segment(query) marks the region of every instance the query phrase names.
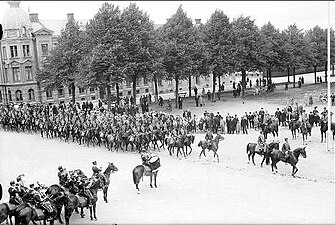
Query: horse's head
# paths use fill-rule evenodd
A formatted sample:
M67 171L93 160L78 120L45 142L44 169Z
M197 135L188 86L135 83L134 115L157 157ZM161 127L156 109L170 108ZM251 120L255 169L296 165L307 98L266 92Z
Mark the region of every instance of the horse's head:
M202 147L203 143L202 145L202 141L201 140L198 144L198 147Z
M308 157L307 156L306 150L306 146L302 147L300 147L300 153L303 157L304 158Z
M215 139L220 141L225 139L221 134L217 134L217 137L216 135Z
M118 170L118 169L113 163L109 162L108 161L108 166L105 172L103 173L113 172L117 172Z

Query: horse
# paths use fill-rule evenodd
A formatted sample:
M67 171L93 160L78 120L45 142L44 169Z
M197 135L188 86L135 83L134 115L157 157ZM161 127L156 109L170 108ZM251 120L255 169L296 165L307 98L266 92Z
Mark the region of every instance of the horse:
M305 159L307 157L306 150L305 151L306 146L302 147L299 147L294 150L292 151L294 152L289 152L289 156L287 160L286 161L285 155L282 151L278 150L273 150L270 155L272 163L271 164L272 172L274 172L274 167L276 170L276 174L278 169L276 165L279 161L283 161L283 162L291 164L292 168L292 176L295 177L295 175L298 170L297 166L295 165L298 163L298 159L300 155L301 154Z
M191 154L192 150L191 144L194 143L195 136L191 134L189 135L187 135L185 139L183 141L184 147L185 145L186 155L187 155ZM190 152L188 154L187 150L187 146L188 147L190 148Z
M103 197L106 203L108 203L107 199L107 195L108 189L110 182L110 177L111 173L117 172L118 170L118 169L114 164L109 162L107 167L103 173L104 177L103 193Z
M212 142L209 144L205 141L200 141L198 144L198 146L202 148L201 153L200 151L199 159L200 159L202 154L206 157L205 153L205 149L208 149L210 151L212 150L214 153L214 157L213 155L214 159L216 155L217 159L217 162L219 162L219 155L217 153L219 142L220 141L225 139L221 134L217 134L215 138L209 142Z
M137 190L140 191L139 187L138 186L139 183L141 178L143 178L143 176L150 176L150 187L153 188L152 183L152 179L154 176L154 184L155 188L157 188L157 184L156 181L159 169L158 171L158 169L160 166L160 160L158 156L154 158L156 158L156 161L153 163L156 163L156 167L153 171L152 168L147 165L138 165L134 168L132 172L133 176L133 181L135 185Z
M179 153L182 154L180 150L181 147L183 154L185 158L186 156L184 149L184 142L182 138L183 137L170 137L165 139L165 143L168 147L169 153L171 157L173 152L174 155L174 148L177 148L177 158L179 155Z
M43 212L41 209L38 209L34 207L32 207L26 203L24 203L20 205L15 209L15 224L17 225L21 224L24 225L28 225L30 221L39 221L41 220L46 224L47 217ZM53 212L50 218L50 225L53 225L56 218L58 214L57 209L54 202L50 199L50 204L53 209Z
M1 203L0 206L0 224L1 224L7 219L9 219L10 224L14 224L12 222L12 218L14 215L15 210L17 206L17 205L12 204L8 203Z
M256 151L256 149L257 143L248 143L247 145L246 152L248 156L248 163L250 163L250 156L252 159L252 161L254 165L256 165L254 161L254 157L256 153L261 156L263 155L263 159L261 163L261 167L262 167L265 160L266 160L266 165L269 165L269 161L270 153L271 153L273 149L279 149L279 142L272 142L268 144L266 142L265 145L265 150L264 152Z
M305 122L303 122L300 127L300 129L303 139L303 145L305 145L306 144L307 146L307 138L309 133L311 136L311 125L309 123Z
M290 129L292 134L292 138L293 140L296 139L297 135L297 130L299 129L300 125L300 121L296 120L291 120L289 123L289 129Z
M328 123L322 120L320 120L320 124L321 138L321 142L323 142L323 136L326 143L326 132L328 129ZM335 140L335 124L333 121L331 124L331 129L333 136L333 140Z
M277 136L278 138L278 125L277 123L265 124L264 123L260 125L262 130L264 134L265 139L267 139L267 135L268 133L272 133L274 138L275 137Z

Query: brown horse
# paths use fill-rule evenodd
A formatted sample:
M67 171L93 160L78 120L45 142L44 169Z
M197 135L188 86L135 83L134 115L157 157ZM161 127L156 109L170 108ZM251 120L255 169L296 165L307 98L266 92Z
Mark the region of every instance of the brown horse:
M17 205L12 204L8 203L1 203L0 206L0 224L1 224L7 219L9 219L10 224L14 224L12 222L12 218L14 215L15 210L17 206Z
M248 143L247 146L247 150L246 150L248 157L248 163L250 163L250 156L254 165L255 165L254 158L254 157L256 153L261 156L263 156L263 159L261 163L261 167L262 167L265 160L267 165L269 164L269 160L270 154L271 153L273 149L279 149L279 142L272 142L268 144L265 144L265 150L264 152L258 151L256 150L257 144L258 143Z
M290 129L292 134L292 138L293 140L297 138L297 131L299 131L300 125L300 121L296 120L291 120L289 123L289 129Z
M136 186L136 188L139 192L140 191L138 185L140 181L140 179L144 176L150 176L150 187L153 188L152 183L152 179L154 176L154 182L155 188L157 188L156 179L157 179L158 169L152 170L149 166L145 165L138 165L133 169L132 174L133 172L133 181ZM159 161L158 162L159 164L158 168L160 165L160 161ZM159 157L158 159L159 160Z
M107 167L103 173L103 178L104 176L103 181L104 179L103 185L104 183L103 188L103 196L106 203L108 203L107 199L107 195L108 189L110 182L110 177L111 173L117 172L118 170L118 169L114 164L109 162Z
M191 144L194 143L195 136L191 134L187 135L186 136L186 137L183 141L183 143L185 147L186 155L190 155L192 151L192 149ZM187 146L188 147L190 148L190 152L188 154L187 150Z
M222 136L223 135L217 134L215 138L208 143L207 141L200 141L198 145L198 146L202 148L201 153L200 151L199 159L200 159L202 154L206 157L205 153L205 149L207 149L214 152L214 157L213 155L214 159L216 155L217 159L217 162L219 162L219 155L217 153L219 145L219 141L226 139Z
M289 152L289 156L286 160L285 155L282 151L278 150L273 150L270 155L272 163L271 164L272 172L274 172L274 167L276 170L276 174L278 169L276 165L279 161L283 161L283 162L291 164L292 168L292 176L294 177L298 169L296 166L297 162L298 164L298 159L301 153L304 159L305 157L306 159L307 155L305 150L306 146L302 147L299 147L294 150L292 151L294 152Z

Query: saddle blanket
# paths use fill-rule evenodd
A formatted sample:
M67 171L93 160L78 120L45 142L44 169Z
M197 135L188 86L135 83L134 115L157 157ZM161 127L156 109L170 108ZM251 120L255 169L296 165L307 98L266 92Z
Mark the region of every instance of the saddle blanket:
M45 216L42 210L38 208L34 207L34 209L36 212L38 220L41 220L45 218Z

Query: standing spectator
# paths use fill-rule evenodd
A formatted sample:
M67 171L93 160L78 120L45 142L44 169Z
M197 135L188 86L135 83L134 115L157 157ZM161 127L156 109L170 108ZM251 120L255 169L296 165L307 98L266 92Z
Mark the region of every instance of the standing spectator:
M208 101L212 100L211 99L211 93L209 89L207 92Z
M194 91L195 97L197 97L198 91L198 89L195 85L194 87Z
M248 134L247 129L248 122L246 116L245 116L241 118L241 125L243 134Z
M312 93L310 93L309 98L309 106L313 106L313 98Z
M275 117L278 119L279 123L280 125L281 123L281 118L282 120L281 116L281 112L279 108L278 107L275 113Z
M314 126L315 121L315 117L312 111L310 111L310 113L308 117L308 121L311 126Z
M230 117L229 113L227 113L226 120L227 129L227 133L230 134L231 133L230 126Z
M199 96L196 95L195 97L196 107L200 106L199 105Z
M179 109L182 109L182 102L183 100L181 96L179 96L178 99Z

